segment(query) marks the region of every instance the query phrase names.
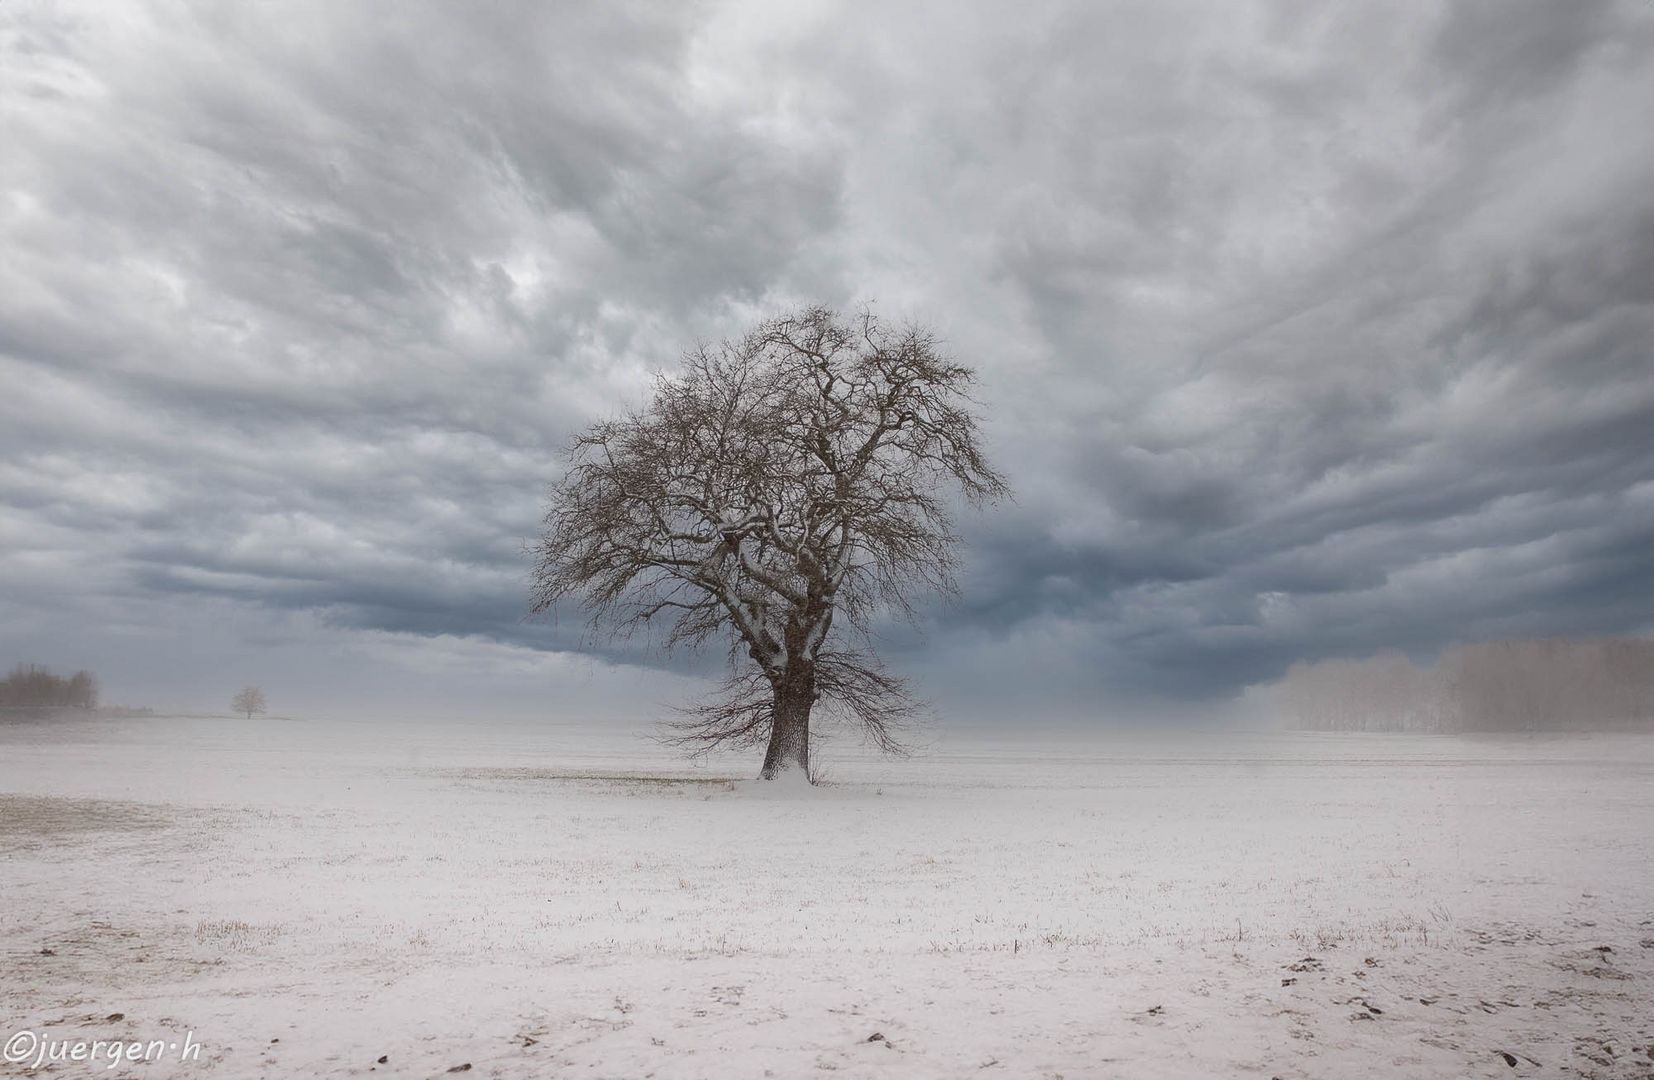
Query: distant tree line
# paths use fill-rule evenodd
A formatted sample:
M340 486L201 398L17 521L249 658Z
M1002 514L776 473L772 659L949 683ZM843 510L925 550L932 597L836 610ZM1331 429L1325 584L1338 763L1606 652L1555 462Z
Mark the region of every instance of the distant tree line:
M35 664L18 664L4 680L0 680L0 707L64 707L94 709L98 702L98 686L96 678L91 672L83 670L67 677L58 676L45 667Z
M1420 667L1399 652L1385 652L1360 660L1342 659L1294 663L1268 695L1292 726L1302 729L1338 731L1512 732L1607 730L1654 730L1654 641L1635 639L1551 640L1508 641L1456 646L1445 650L1433 666Z

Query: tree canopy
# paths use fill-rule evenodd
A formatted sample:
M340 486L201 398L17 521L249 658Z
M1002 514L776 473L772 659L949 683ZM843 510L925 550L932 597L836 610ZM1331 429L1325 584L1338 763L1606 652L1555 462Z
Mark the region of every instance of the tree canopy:
M732 671L719 696L693 709L680 729L685 741L704 746L769 742L765 776L791 765L807 768L810 706L820 697L854 721L882 748L899 748L895 730L919 708L904 680L885 671L870 646L873 626L881 616L912 616L919 596L954 593L958 543L951 502L983 503L1009 493L1005 479L987 463L972 399L973 371L945 355L935 332L919 326L888 328L869 311L848 319L819 306L761 323L739 339L691 350L678 373L660 376L646 408L597 424L574 440L567 475L553 486L533 576L534 611L545 612L563 599L577 596L596 624L621 633L662 624L668 646L728 637Z

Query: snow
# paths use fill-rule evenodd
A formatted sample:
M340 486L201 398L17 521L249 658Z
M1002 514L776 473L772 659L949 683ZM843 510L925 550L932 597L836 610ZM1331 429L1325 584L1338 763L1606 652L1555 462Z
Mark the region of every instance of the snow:
M751 756L692 767L632 732L470 723L388 726L336 721L154 718L0 725L0 1038L24 1028L64 1039L180 1039L192 1031L202 1058L187 1065L55 1065L45 1075L433 1075L642 1077L1275 1076L1650 1076L1654 1043L1654 738L1479 739L1405 736L1207 733L1070 737L944 735L913 761L882 761L831 743L817 750L830 782L816 789L754 783Z

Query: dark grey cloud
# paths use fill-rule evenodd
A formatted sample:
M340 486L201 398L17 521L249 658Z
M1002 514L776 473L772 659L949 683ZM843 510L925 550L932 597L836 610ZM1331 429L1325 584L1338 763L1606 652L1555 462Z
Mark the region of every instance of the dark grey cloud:
M160 694L160 675L207 695L249 655L304 677L317 704L418 684L418 696L533 701L539 689L583 678L585 708L631 681L669 689L710 662L590 639L576 620L526 624L522 548L565 439L588 420L637 401L683 346L795 301L861 302L934 323L983 374L993 433L1018 502L966 524L971 558L958 608L887 640L948 709L1065 713L1151 699L1225 696L1296 659L1512 634L1654 632L1654 145L1640 112L1654 94L1654 10L1639 1L1525 2L1448 5L1253 3L1031 4L1013 15L920 4L877 15L825 4L351 6L7 5L0 15L0 651L66 665L98 662L114 684Z

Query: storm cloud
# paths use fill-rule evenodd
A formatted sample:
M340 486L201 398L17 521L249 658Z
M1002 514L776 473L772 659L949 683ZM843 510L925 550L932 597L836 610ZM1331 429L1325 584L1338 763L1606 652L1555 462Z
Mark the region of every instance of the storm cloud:
M268 669L272 701L353 702L398 686L407 700L642 709L712 663L591 638L575 615L529 624L524 553L568 437L591 420L637 403L683 348L799 302L819 301L929 322L980 372L990 434L1017 501L965 521L969 560L959 604L888 642L944 708L1054 713L1127 702L1223 698L1296 660L1509 636L1654 632L1654 136L1654 8L1643 2L1215 3L960 5L448 5L6 4L0 20L0 654L100 671L116 696L209 704Z

